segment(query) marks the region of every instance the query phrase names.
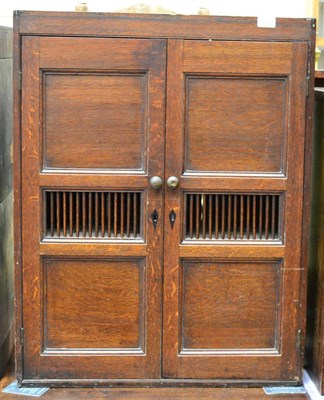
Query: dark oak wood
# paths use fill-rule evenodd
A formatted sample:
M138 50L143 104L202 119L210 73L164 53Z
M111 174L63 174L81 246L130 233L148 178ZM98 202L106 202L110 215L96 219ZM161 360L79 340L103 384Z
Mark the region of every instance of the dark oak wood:
M19 30L23 34L59 36L63 35L72 36L130 37L180 38L199 39L238 40L259 40L300 41L311 40L314 35L316 24L315 19L299 19L297 25L295 19L281 18L276 19L276 29L262 28L257 28L257 18L245 17L207 16L161 15L143 14L80 13L62 12L46 12L38 13L27 11L16 11L14 18L19 22Z
M26 385L46 384L51 386L96 385L230 385L300 382L304 327L307 225L309 204L306 191L309 180L309 166L311 121L305 122L311 111L312 101L307 91L307 80L312 85L311 65L314 42L314 20L278 19L276 29L257 29L255 18L207 17L17 12L15 16L16 42L16 73L22 68L22 92L16 96L16 188L17 354L19 383ZM164 181L171 176L179 178L179 187L172 189L163 183L161 189L152 189L148 180L156 174Z
M187 77L186 86L188 107L187 112L185 169L185 173L196 172L217 172L231 171L235 173L241 172L266 173L283 173L284 161L281 156L285 153L284 139L285 135L286 83L284 79L267 79L253 78L242 81L230 78L194 76L195 77ZM219 58L220 54L215 52L215 59ZM278 99L276 102L270 101L274 98ZM236 96L239 90L241 96ZM207 60L202 54L201 58ZM271 49L268 54L272 54ZM206 115L210 116L207 120Z
M235 349L239 352L244 350L248 352L250 348L267 349L275 349L278 341L278 333L276 329L279 312L278 307L279 302L278 281L280 277L280 262L264 262L196 261L185 260L182 265L181 278L182 307L181 314L181 333L180 354L191 354L203 352L211 354L214 348L219 353L228 349ZM210 335L211 330L215 335Z
M167 107L166 155L166 176L174 175L181 176L180 189L166 192L164 298L164 376L171 378L198 378L203 379L222 378L252 379L264 374L270 379L277 380L284 376L289 380L299 380L301 376L300 350L295 340L304 328L300 320L299 309L302 305L301 284L304 271L300 262L303 214L303 180L304 146L306 102L306 85L308 43L271 43L272 51L268 53L269 44L244 42L239 44L179 40L169 42L168 91L177 90L181 95L170 98ZM270 188L275 179L274 172L285 177L285 188L278 192L283 196L278 205L274 201L274 225L279 223L283 246L278 269L279 278L269 278L281 308L272 309L273 345L263 349L256 333L252 335L248 347L242 351L239 336L234 334L228 345L217 343L218 332L227 333L221 328L215 329L216 320L221 318L215 310L215 320L204 310L209 303L224 311L224 321L231 316L226 311L233 298L219 295L217 307L212 293L219 291L219 278L231 285L231 263L241 262L249 256L250 279L254 281L258 262L267 260L272 265L279 255L275 248L261 246L258 252L249 248L248 240L240 249L234 251L232 241L233 202L228 193L249 193L247 237L254 243L260 238L260 225L262 230L263 203L247 179L251 171L257 180L258 173L270 177L261 189L263 194L274 195ZM183 239L181 221L172 228L168 222L168 212L173 209L181 218L186 218L183 209L183 196L193 192L202 194L196 202L196 234L190 248ZM219 193L219 218L220 240L215 247L204 240L204 193ZM247 109L245 105L246 96L258 107L262 103L267 110L266 102L273 102L273 98L264 94L279 89L282 112L273 111L282 122L273 124L264 113L261 122L268 121L265 127L260 130L259 110L252 105ZM185 339L185 326L197 325L196 313L202 318L201 335L207 339L193 352L182 352L182 343ZM204 284L205 273L193 280L196 286L186 283L185 264L191 261L190 257L194 257L196 266L202 258L212 270L218 271ZM259 139L263 134L269 138L269 127L281 137L280 142L272 136L271 145L264 144L250 153L244 150L259 144L252 136L257 129ZM241 274L242 300L254 291L245 280L243 268ZM231 185L231 178L219 177L219 171L230 176L242 173L241 186ZM235 323L242 328L247 325L237 301ZM276 167L267 163L268 155L262 152L266 149L279 155ZM256 77L263 88L262 95L256 90L246 91L246 83L256 85ZM270 55L273 51L282 62L275 65ZM228 192L222 192L221 187L228 178ZM230 266L226 270L219 267L221 261ZM202 341L198 334L188 340ZM194 89L190 89L190 79L194 82ZM191 308L195 307L193 313L183 311ZM275 81L279 73L283 81ZM191 295L194 303L187 303ZM192 112L194 124L190 127ZM263 45L265 50L258 56ZM236 52L241 62L236 61ZM211 95L205 90L209 86ZM291 54L287 59L283 54ZM272 162L276 158L270 155ZM187 166L193 165L192 171Z
M44 307L45 316L43 352L48 353L66 354L83 349L94 350L98 348L108 352L132 351L144 354L143 342L145 330L145 299L146 295L144 285L145 265L141 259L125 260L111 260L89 259L85 260L65 259L60 260L48 258L44 260L44 289L46 296Z
M161 319L162 225L153 230L149 217L155 208L161 216L163 212L162 193L147 186L147 175L161 175L164 160L159 156L163 150L164 130L165 40L124 40L115 42L110 47L111 39L90 39L86 47L80 39L24 37L22 43L23 74L22 93L22 168L23 174L22 199L24 262L23 272L24 288L24 377L31 379L62 378L72 376L79 379L156 378L160 377L161 339ZM79 214L75 224L75 245L71 242L57 253L55 239L64 241L67 237L68 220L67 191L60 191L62 182L57 181L53 201L46 199L47 179L53 167L75 175L82 166L94 176L96 169L106 167L105 191L112 189L106 196L105 217L108 229L101 257L112 255L117 245L119 256L109 262L84 258L91 247L90 241L96 237L97 223L95 182L90 179L86 184L81 185L72 179L70 188L79 193L72 205ZM124 214L123 192L117 192L114 183L119 167L124 168L122 191L131 187L134 194L132 204L133 210L129 240L136 239L132 244L122 243L124 228L121 221ZM49 235L44 230L43 218L47 215L46 204L49 208ZM143 178L136 174L126 174L127 166L130 172L137 170L146 175L144 188ZM39 241L52 241L54 254L49 247L40 247ZM144 250L138 258L138 237ZM121 139L126 152L116 146ZM74 250L74 259L63 261ZM74 52L79 62L68 59ZM42 124L38 125L38 113L43 117ZM113 246L109 241L111 234L116 242ZM100 256L99 247L95 247L95 256ZM79 73L61 72L67 68ZM108 76L109 84L100 85ZM67 136L73 140L69 145L65 140ZM30 231L36 220L39 225ZM44 181L40 182L40 169ZM95 118L91 120L90 109Z

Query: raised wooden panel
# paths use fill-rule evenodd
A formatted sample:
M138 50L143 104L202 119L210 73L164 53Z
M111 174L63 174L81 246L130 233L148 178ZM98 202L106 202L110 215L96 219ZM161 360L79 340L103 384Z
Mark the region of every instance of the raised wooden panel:
M181 337L181 353L196 351L196 352L225 351L231 352L239 350L278 350L278 325L279 313L278 302L280 295L280 263L273 261L260 262L250 261L188 261L184 260L182 264L182 273L181 294L182 298Z
M285 153L286 119L286 108L287 86L285 79L245 77L188 76L186 80L185 168L185 173L196 172L228 172L253 174L258 173L283 173L285 169L284 164Z
M48 169L88 169L125 170L144 171L146 158L147 102L145 98L147 90L145 74L91 73L48 73L44 73L43 126L43 168Z
M184 40L183 43L184 56L182 60L184 72L205 73L209 74L216 72L223 76L229 74L239 75L243 71L248 74L265 74L269 76L274 74L283 76L288 75L291 71L292 65L293 47L292 43L276 41L278 42L259 42L261 36L257 36L259 40L255 41L207 40L203 41L195 40ZM259 34L263 31L259 29Z
M124 350L144 352L145 324L145 309L144 262L140 259L116 259L112 260L84 259L45 259L44 267L44 351L56 350L61 351L80 349L84 351L94 349L102 349L119 351Z
M283 196L276 194L267 194L219 193L215 194L207 193L186 193L184 201L185 205L184 222L184 239L196 242L201 239L205 240L256 241L282 241L282 224Z
M84 191L80 192L68 191L44 191L44 236L47 238L57 238L118 239L134 239L143 238L143 206L142 193L138 192L89 192Z

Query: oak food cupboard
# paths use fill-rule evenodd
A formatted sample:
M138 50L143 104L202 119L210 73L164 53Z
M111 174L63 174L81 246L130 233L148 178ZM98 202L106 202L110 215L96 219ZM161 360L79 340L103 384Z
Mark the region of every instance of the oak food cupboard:
M277 28L258 28L255 18L116 14L96 14L17 12L15 16L15 203L17 370L19 383L25 385L119 385L200 384L211 385L235 383L257 385L269 382L298 382L301 377L304 325L310 141L312 98L312 69L315 29L314 20L277 19Z

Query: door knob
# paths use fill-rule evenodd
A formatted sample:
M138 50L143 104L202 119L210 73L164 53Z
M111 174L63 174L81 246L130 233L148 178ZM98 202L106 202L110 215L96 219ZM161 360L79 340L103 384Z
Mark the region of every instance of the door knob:
M150 178L149 182L152 188L156 189L156 190L161 188L163 183L162 179L160 179L162 178L158 176L154 176Z
M177 188L179 184L179 180L178 178L174 176L170 176L167 180L167 184L170 189L175 189Z

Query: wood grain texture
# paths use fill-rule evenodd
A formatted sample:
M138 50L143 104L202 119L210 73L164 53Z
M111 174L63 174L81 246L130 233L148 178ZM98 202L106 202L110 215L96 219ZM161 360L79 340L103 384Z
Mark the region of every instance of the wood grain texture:
M222 75L232 75L245 73L251 75L267 75L270 77L276 75L280 75L284 76L288 74L291 68L292 44L275 42L273 43L267 43L267 52L262 51L266 42L257 42L215 41L190 41L184 41L184 49L183 70L187 73L206 74L211 75L215 73ZM236 62L232 62L234 58Z
M145 264L140 260L128 260L118 259L112 260L44 259L44 289L45 297L44 302L44 352L65 352L82 349L86 352L96 350L103 352L107 350L126 353L136 350L143 353L144 349L145 327L147 294L144 286Z
M289 78L289 97L283 92L283 83L279 83L278 101L281 105L281 122L274 125L281 130L280 146L273 137L271 143L274 147L265 158L261 168L268 164L270 170L269 178L260 189L264 195L273 196L270 188L276 181L273 171L275 162L277 171L287 175L280 204L274 204L274 214L279 216L284 242L283 248L266 246L254 247L229 245L233 233L229 228L235 217L233 210L233 200L226 202L224 195L220 195L219 206L219 246L204 245L202 240L198 241L199 235L192 233L194 245L186 241L179 247L182 225L170 229L166 223L165 277L164 308L165 321L164 330L164 377L175 378L193 378L210 379L220 375L225 379L234 377L239 379L264 372L269 379L279 379L278 371L286 380L299 380L301 376L300 347L296 340L302 329L300 317L302 277L304 273L300 260L302 224L303 178L304 146L304 126L302 122L305 118L306 107L307 43L292 44L272 43L272 51L283 61L285 52L289 58L275 66L264 50L258 59L256 55L266 43L240 43L239 64L229 50L237 49L238 43L226 47L224 43L192 41L169 41L169 56L168 91L177 90L182 95L170 100L167 111L166 154L171 156L167 166L167 175L181 175L180 189L168 194L165 204L168 210L174 209L183 219L188 216L180 210L183 206L183 194L194 190L200 194L198 201L194 202L196 222L192 221L193 230L199 228L204 237L204 199L216 186L219 181L226 183L229 191L233 195L242 193L242 187L249 184L248 179L242 178L240 189L233 178L219 177L211 168L222 170L222 162L231 164L229 169L239 166L241 156L242 165L251 165L252 173L258 171L256 159L261 154L255 147L252 153L256 156L248 157L242 150L241 140L249 140L248 130L260 119L254 119L254 105L250 104L249 111L239 114L244 108L240 102L236 103L234 90L230 100L225 100L226 110L237 104L236 112L221 122L212 116L217 104L213 95L218 82L216 78L219 73L221 89L225 84L223 75L228 73L247 98L252 93L257 94L259 89L244 92L245 85L250 82L251 74L264 75L263 79L253 81L253 85L261 84L260 105L272 100L266 96L267 89L273 90L272 79L276 82L278 73ZM260 349L255 352L257 360L244 354L235 355L235 367L231 365L232 357L225 354L210 355L198 352L181 354L179 323L181 319L181 262L186 262L186 257L194 258L196 263L205 257L205 262L219 262L218 257L225 257L228 262L238 261L238 257L247 257L251 260L271 260L280 254L283 261L282 290L279 296L282 307L276 323L274 319L272 329L278 329L278 341L280 348L277 355L263 356ZM266 210L266 201L257 201L257 193L251 193L251 199L246 203L249 234L254 241L258 238ZM220 142L219 150L214 142L218 127L220 132L226 132L237 122L235 133L243 124L249 128L229 145L228 136ZM195 283L196 293L191 293L197 310L204 304L209 311L217 298L210 295L210 304L203 298L210 291L207 285L200 291ZM184 140L185 122L190 126L190 115L187 121L184 117L187 111L201 114L195 120L190 135L199 135L194 139ZM191 179L189 170L184 172L191 161L185 152L194 148L196 170L207 168ZM212 88L210 99L207 89L202 96L196 87L188 91L188 75L199 88ZM220 337L216 328L213 333L207 322L203 328L209 332L209 337ZM206 126L212 132L203 147L208 149L202 153L202 143L206 134ZM226 310L231 299L224 295L222 304L217 307ZM230 155L237 150L239 161L226 158L227 150ZM215 275L208 286L218 287ZM287 275L295 282L287 286ZM255 62L250 65L249 49ZM217 98L223 105L225 94ZM201 72L210 75L202 81ZM233 343L229 338L229 353ZM199 333L194 337L199 344ZM271 218L271 228L276 219ZM195 326L200 329L197 318ZM238 304L237 315L241 315ZM298 102L292 101L298 95ZM201 318L205 315L201 308ZM292 64L291 57L297 61ZM225 139L227 146L222 147ZM198 100L192 100L195 94ZM260 175L266 175L264 169ZM198 301L200 293L203 299ZM208 318L214 321L208 312ZM205 277L201 274L202 283ZM254 183L259 180L255 176Z
M97 191L100 177L95 174L95 162L99 163L103 155L93 153L90 173L83 176L72 171L62 165L68 184L79 190L79 196L75 196L73 203L79 212L73 223L79 235L74 243L64 243L69 233L69 197L67 191L60 191L65 184L60 175L41 173L43 144L42 137L51 121L44 119L44 124L38 124L44 113L39 100L44 98L41 68L60 68L69 70L68 60L45 57L55 48L71 54L63 39L57 39L24 37L22 47L23 70L22 105L23 192L22 218L24 222L23 237L23 251L28 253L29 264L23 264L24 297L23 314L26 322L24 326L24 379L97 379L135 379L160 377L161 339L161 277L162 227L160 223L155 230L149 217L154 209L163 214L162 192L148 187L148 176L124 173L120 181L118 169L111 170L101 183L110 195L105 200L111 212L104 216L110 234L119 235L125 230L125 222L120 221L122 214L121 205L126 206L125 199L121 194L131 187L138 193L139 188L145 189L141 197L137 194L129 208L134 218L128 228L133 235L141 230L141 238L134 241L134 246L122 242L117 245L98 246L90 243L99 227L99 209ZM136 41L136 49L131 52L127 42L111 44L110 40L91 41L90 46L97 59L90 60L82 41L66 38L79 57L80 65L73 64L80 72L95 71L99 77L114 71L146 72L150 75L144 90L140 110L146 121L147 136L143 159L146 175L162 175L164 160L158 157L163 151L166 44L164 40ZM46 186L46 175L54 184L56 193L49 200L49 221L53 221L52 231L62 243L40 243L44 221L44 202L42 193ZM85 263L84 276L73 267L67 268L49 269L48 284L41 285L45 272L42 260L42 254L60 259L71 255ZM99 259L112 257L116 253L128 260L140 256L146 266L131 277L128 269L114 270L98 265ZM118 342L122 349L134 349L126 353L102 354L92 348L118 348ZM44 313L48 318L45 345L50 349L43 352L43 333L41 327ZM63 90L59 84L47 87L47 94L54 92L55 101L59 102L59 89ZM119 86L123 92L124 84L114 76L114 101L121 101L116 92ZM76 349L68 354L58 355L50 350L55 347ZM119 136L120 144L130 149L134 143ZM127 276L128 283L123 290L118 289L123 278ZM103 94L93 98L103 105ZM128 338L122 338L127 324L129 332ZM65 160L72 149L64 147ZM89 242L80 243L82 236L86 236ZM150 119L146 119L146 105L150 113ZM89 161L92 147L88 142ZM97 122L99 127L104 122L98 117ZM96 335L102 335L96 346ZM58 144L54 141L49 144L55 148ZM81 95L74 84L77 97ZM137 108L136 95L132 100ZM77 330L77 322L84 324ZM133 169L132 161L130 156L128 162ZM37 220L37 229L31 229ZM103 275L106 285L100 283ZM97 329L92 320L98 321ZM124 162L129 155L123 154ZM106 294L102 300L99 293ZM128 294L129 300L128 309L126 298ZM133 110L129 117L135 117ZM76 290L72 296L72 286ZM91 354L84 355L87 349ZM116 193L116 181L119 189ZM105 301L100 308L100 301ZM111 49L109 54L104 50Z
M182 335L180 355L192 352L197 354L227 351L231 353L237 351L247 352L252 349L258 352L265 350L278 351L278 318L279 314L278 305L280 294L280 264L273 262L215 262L183 261L181 269L181 329Z
M144 156L146 144L147 126L145 97L147 92L145 75L83 74L76 75L72 74L45 74L44 79L44 156L44 169L77 169L140 170L144 171L146 160Z
M253 78L249 79L206 77L193 76L195 77L187 77L186 84L186 128L185 161L184 171L188 174L192 171L197 172L222 172L235 173L239 172L254 173L284 173L285 136L287 131L285 114L287 89L285 81L281 80ZM274 97L277 101L273 102Z
M286 41L309 40L314 36L316 24L314 19L298 19L298 24L296 19L278 18L276 29L257 28L257 19L248 17L202 16L163 15L92 13L83 14L77 13L39 12L17 11L15 17L19 22L19 29L22 34L85 36L122 37L142 37L179 38L231 40L279 40Z

